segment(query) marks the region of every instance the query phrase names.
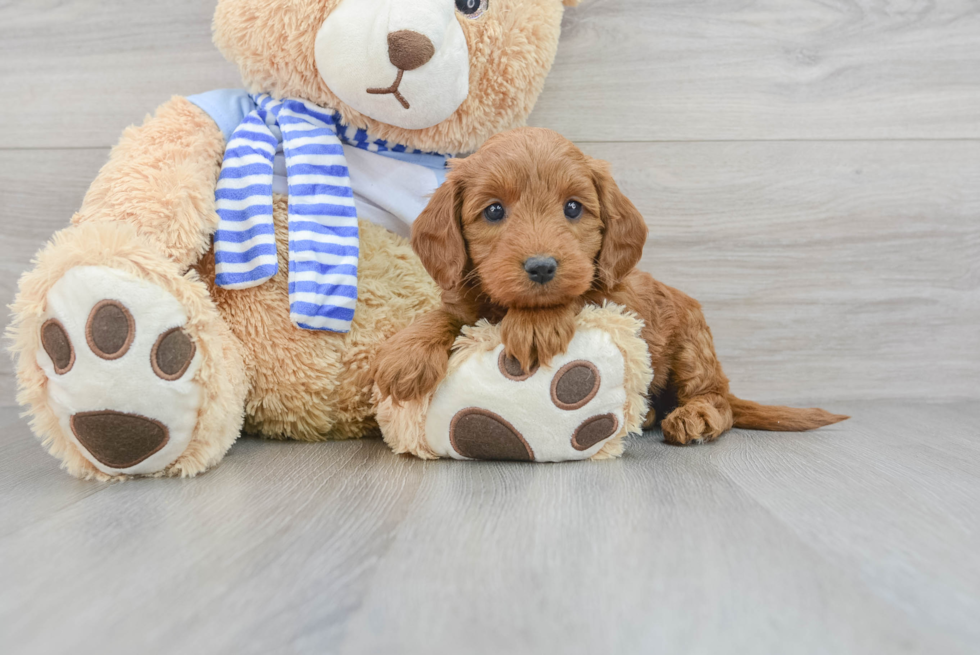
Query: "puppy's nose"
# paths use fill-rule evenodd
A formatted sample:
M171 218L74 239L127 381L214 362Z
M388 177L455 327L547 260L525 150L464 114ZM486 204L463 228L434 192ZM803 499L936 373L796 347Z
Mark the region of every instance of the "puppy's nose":
M411 71L421 67L430 61L435 53L435 47L429 38L417 32L409 30L402 30L388 34L389 58L392 64L403 71Z
M555 278L558 264L554 257L533 257L525 261L524 268L532 282L540 284L546 284Z

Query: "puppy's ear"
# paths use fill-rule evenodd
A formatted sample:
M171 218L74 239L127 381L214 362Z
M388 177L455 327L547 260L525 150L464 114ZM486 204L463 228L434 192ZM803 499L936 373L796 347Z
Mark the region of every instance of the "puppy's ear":
M414 223L412 229L412 246L427 271L443 290L452 290L459 287L465 274L468 258L461 225L462 187L451 172L446 180L434 194L426 208Z
M648 232L645 220L635 206L621 191L612 176L607 162L592 159L590 164L592 169L593 179L601 205L601 216L604 226L603 241L597 261L599 281L608 289L613 288L638 264L642 256Z
M583 1L581 0L563 0L563 4L567 7L572 7L577 6Z

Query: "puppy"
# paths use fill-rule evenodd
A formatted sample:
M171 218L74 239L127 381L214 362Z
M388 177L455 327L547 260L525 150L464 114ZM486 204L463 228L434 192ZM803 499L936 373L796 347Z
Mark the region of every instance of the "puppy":
M715 352L712 335L697 301L636 269L648 234L645 220L613 181L606 163L588 157L569 141L551 130L528 128L497 135L472 157L455 161L446 181L413 226L412 245L426 269L443 290L443 305L386 342L375 364L375 379L382 395L400 402L416 399L432 392L446 374L450 350L462 327L483 318L500 324L505 350L527 370L565 351L574 334L574 319L585 303L617 302L633 311L645 321L643 332L657 374L650 390L651 408L645 427L661 422L666 441L678 444L714 440L732 427L786 431L810 430L849 418L820 410L765 406L733 397Z

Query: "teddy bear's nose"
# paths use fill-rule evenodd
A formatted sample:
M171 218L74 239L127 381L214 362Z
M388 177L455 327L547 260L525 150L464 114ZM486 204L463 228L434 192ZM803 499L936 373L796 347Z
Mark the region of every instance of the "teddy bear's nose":
M388 35L389 57L392 64L403 71L411 71L421 67L430 61L435 53L435 47L429 38L417 32L409 30L394 31Z

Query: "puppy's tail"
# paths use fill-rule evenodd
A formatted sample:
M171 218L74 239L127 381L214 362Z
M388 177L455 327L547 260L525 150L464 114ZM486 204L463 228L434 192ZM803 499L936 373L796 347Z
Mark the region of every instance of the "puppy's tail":
M780 406L766 406L750 401L740 399L729 394L727 398L732 408L734 417L734 426L738 428L771 431L799 432L806 431L837 423L849 419L849 416L832 414L822 409L803 409Z

